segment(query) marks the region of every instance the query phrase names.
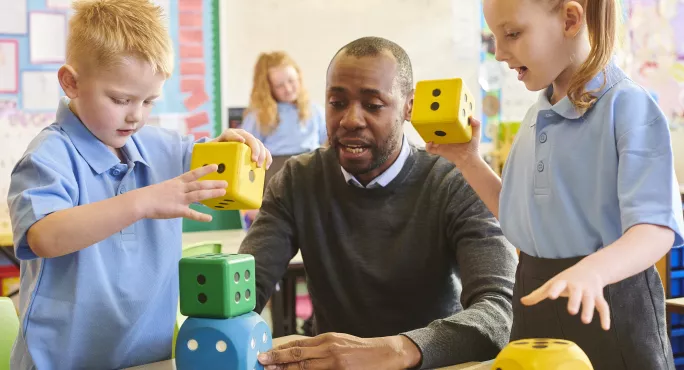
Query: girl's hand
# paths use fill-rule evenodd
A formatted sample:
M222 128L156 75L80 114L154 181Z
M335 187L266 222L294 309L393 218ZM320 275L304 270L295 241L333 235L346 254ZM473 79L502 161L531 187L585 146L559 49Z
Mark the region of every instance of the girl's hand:
M469 121L472 128L472 137L470 141L466 143L452 144L436 144L431 142L427 143L426 148L427 152L441 156L455 164L459 169L475 160L479 160L480 156L479 151L479 145L481 138L481 123L470 116Z
M581 262L562 272L550 280L538 289L527 296L520 299L522 303L529 306L536 304L548 298L554 300L560 296L569 298L567 307L568 311L571 315L577 315L582 305L582 314L581 318L583 323L587 324L591 323L594 313L594 309L598 310L603 330L610 330L610 310L603 294L603 289L605 285L599 273L590 268L585 267Z

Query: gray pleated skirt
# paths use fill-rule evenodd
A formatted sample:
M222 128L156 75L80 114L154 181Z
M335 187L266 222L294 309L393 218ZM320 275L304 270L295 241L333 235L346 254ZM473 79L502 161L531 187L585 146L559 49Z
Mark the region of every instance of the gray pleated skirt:
M618 283L607 286L604 290L604 295L611 310L611 329L605 332L601 327L597 310L590 324L581 323L580 314L573 316L567 312L567 298L561 297L554 301L546 300L534 306L523 306L519 299L535 290L557 274L579 262L583 258L553 259L538 258L521 253L516 275L516 282L513 299L513 310L514 316L511 336L511 340L535 338L553 338L573 341L587 354L595 370L675 370L672 349L667 335L664 291L659 275L654 267Z

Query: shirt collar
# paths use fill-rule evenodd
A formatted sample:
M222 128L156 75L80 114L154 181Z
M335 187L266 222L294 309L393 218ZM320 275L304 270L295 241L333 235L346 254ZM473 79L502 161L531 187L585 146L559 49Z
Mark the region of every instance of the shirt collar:
M623 71L611 60L604 70L600 72L591 80L587 83L586 87L587 91L597 90L593 94L598 100L616 84L627 77ZM580 111L575 107L567 96L551 106L549 99L554 89L550 86L539 94L538 103L540 110L551 110L566 119L572 120L581 118L586 112ZM531 126L535 125L537 120L531 120Z
M77 150L95 172L100 174L120 163L119 158L103 143L92 133L87 128L71 110L69 107L69 101L66 97L60 100L57 111L56 120L59 125L67 134ZM124 153L130 162L137 162L149 166L142 156L134 140L128 140L122 149Z
M361 188L371 189L372 188L385 187L399 174L410 154L411 150L406 136L404 134L402 141L402 145L400 153L396 160L390 167L364 187L354 176L341 167L340 167L346 182L351 185Z

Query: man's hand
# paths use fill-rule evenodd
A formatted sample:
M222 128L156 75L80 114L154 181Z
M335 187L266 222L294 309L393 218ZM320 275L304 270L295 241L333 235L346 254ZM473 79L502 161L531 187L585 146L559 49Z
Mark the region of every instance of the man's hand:
M297 340L278 347L259 356L258 360L268 370L296 370L305 369L309 370L326 369L393 370L410 368L419 364L421 360L421 352L414 343L406 337L401 335L390 337L364 339L345 334L335 333L326 333L313 338Z
M228 129L220 133L222 134L211 141L216 142L240 142L248 145L252 151L252 160L257 163L258 166L263 166L266 170L272 165L272 155L265 147L263 143L257 139L251 134L244 130L240 129Z

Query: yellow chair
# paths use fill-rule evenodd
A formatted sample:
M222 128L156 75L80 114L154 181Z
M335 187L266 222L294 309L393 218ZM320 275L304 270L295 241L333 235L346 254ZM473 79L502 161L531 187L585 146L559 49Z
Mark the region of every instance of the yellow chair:
M11 299L4 297L0 297L0 329L0 355L0 370L10 370L10 356L13 344L18 334L19 326L19 319L14 305Z
M208 241L194 244L182 247L182 257L190 257L202 254L211 253L221 253L222 249L222 244L218 241ZM176 340L179 329L187 317L180 313L180 301L177 308L177 316L174 328L174 332L172 344L172 358L175 358L175 350ZM0 370L3 370L1 366Z

